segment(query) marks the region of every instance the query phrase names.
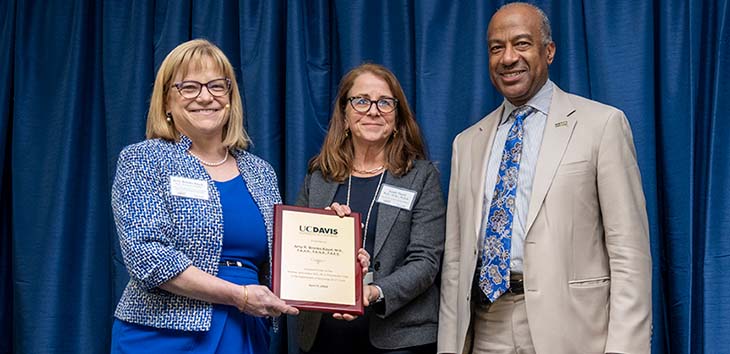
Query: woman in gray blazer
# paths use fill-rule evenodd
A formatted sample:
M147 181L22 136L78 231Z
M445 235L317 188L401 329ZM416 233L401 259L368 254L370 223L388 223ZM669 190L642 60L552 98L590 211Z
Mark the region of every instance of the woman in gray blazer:
M439 300L439 287L435 282L439 273L444 241L445 210L438 172L432 163L425 160L425 151L420 132L399 82L387 68L374 64L363 64L348 72L341 81L328 131L321 152L310 161L309 170L297 200L298 205L319 208L331 207L341 215L358 212L362 215L364 248L371 256L371 267L365 281L364 297L367 307L364 316L348 321L342 321L342 316L335 317L313 312L303 312L298 321L298 337L300 350L310 353L435 353Z

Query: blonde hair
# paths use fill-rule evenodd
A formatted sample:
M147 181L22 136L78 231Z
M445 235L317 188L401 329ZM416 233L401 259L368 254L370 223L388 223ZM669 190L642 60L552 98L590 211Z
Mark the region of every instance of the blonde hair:
M215 45L205 39L195 39L180 44L169 53L161 64L156 77L150 101L146 127L146 135L147 139L159 138L172 141L179 141L180 133L173 124L168 123L166 114L168 110L167 103L167 96L173 84L172 80L180 74L183 78L189 71L202 69L207 59L211 61L216 69L231 81L231 89L229 93L230 105L229 117L223 129L222 143L227 148L247 149L251 141L243 125L243 107L233 67L223 52Z
M350 134L346 134L345 113L345 107L349 104L347 96L356 79L365 73L369 73L385 81L398 102L394 133L389 137L385 147L385 163L389 173L399 177L404 175L412 169L414 160L419 159L425 159L426 153L421 133L406 99L404 91L394 74L382 65L366 63L352 69L341 79L327 133L320 153L310 160L308 168L310 173L319 170L327 180L342 182L350 173L354 156L354 148Z

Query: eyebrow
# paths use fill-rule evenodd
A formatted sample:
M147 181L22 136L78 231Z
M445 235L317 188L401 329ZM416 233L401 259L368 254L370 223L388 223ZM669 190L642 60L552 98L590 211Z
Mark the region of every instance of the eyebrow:
M522 33L508 39L507 41L513 41L523 39L527 39L532 40L532 36L528 33ZM488 44L501 43L502 43L506 41L499 39L488 39Z
M353 97L362 97L370 99L374 99L374 97L372 97L368 94L367 93L363 93L361 94L354 94L350 96ZM394 96L392 95L381 95L376 99L387 98L394 98Z

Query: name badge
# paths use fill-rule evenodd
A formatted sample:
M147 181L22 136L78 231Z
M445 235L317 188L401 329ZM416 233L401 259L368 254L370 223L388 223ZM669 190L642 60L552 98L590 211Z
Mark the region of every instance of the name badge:
M177 176L170 176L170 191L171 195L196 199L209 200L208 183L204 180L191 179Z
M384 204L411 211L417 192L413 190L397 187L387 184L383 184L377 199L378 203Z

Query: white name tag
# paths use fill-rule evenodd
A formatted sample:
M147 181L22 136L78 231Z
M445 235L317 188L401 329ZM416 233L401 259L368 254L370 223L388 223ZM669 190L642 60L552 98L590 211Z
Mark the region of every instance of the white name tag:
M378 203L384 204L411 211L417 192L413 190L397 187L387 184L383 184L377 199Z
M170 176L170 191L171 195L204 200L209 200L208 187L208 183L204 180L191 179L177 176Z

